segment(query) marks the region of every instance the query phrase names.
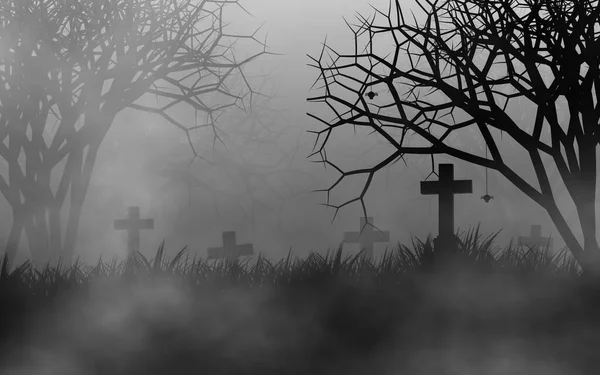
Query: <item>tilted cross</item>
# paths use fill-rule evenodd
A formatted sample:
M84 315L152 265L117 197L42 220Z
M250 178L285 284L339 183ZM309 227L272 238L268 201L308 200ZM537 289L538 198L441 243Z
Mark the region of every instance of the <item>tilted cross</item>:
M454 238L454 194L465 194L472 193L472 180L454 180L454 168L453 164L439 164L439 181L421 181L421 194L426 195L438 195L439 199L439 204L438 208L439 212L439 236L445 244L449 244Z
M552 239L547 237L542 237L541 234L542 229L541 225L531 225L530 234L528 237L522 236L519 237L519 244L523 246L530 247L535 247L539 249L545 248L547 245L549 251L552 245Z
M235 231L226 231L222 233L223 247L209 247L207 250L208 255L208 259L225 259L229 261L237 261L237 258L241 256L248 256L254 254L252 244L246 244L236 245L236 235Z
M390 236L390 231L376 231L373 227L373 217L362 217L360 220L360 232L344 232L344 242L351 243L359 243L361 250L365 251L364 255L366 260L371 260L373 257L373 253L374 243L379 242L389 242ZM371 225L367 225L367 220L368 222Z
M138 206L128 207L128 219L118 219L114 221L114 230L124 230L128 231L128 252L131 256L135 251L139 251L140 243L140 229L153 229L154 222L153 219L140 219L140 211Z

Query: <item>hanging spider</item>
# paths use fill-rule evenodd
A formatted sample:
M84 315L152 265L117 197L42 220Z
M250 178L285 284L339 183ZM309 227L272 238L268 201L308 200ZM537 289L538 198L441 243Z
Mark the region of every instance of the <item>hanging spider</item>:
M486 191L485 195L481 196L481 199L483 199L485 203L489 203L490 200L495 198L489 194L488 185L488 169L486 166L485 170L486 190ZM488 156L488 152L487 143L486 145L486 150L485 154L486 160Z
M371 89L369 92L365 93L365 97L366 96L371 100L373 100L375 96L378 96L378 93L375 92ZM371 74L369 78L370 80L371 86L373 83L373 75Z
M375 96L378 96L378 93L371 91L365 94L370 100L373 100Z
M481 196L481 200L482 198L487 204L491 199L495 198L494 197L488 194L484 194L486 195Z

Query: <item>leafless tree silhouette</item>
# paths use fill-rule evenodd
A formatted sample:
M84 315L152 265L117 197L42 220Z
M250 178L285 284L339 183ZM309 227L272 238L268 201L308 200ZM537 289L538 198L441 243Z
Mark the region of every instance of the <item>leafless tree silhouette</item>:
M315 114L308 114L325 125L324 129L317 131L314 154L341 174L340 178L327 189L327 204L338 210L346 204L360 201L366 216L364 197L376 172L407 154L447 155L498 172L547 211L570 250L586 272L600 270L600 252L596 236L596 213L595 208L599 107L597 98L600 92L598 24L600 11L597 1L577 0L472 0L416 1L426 18L419 24L414 13L408 23L399 1L395 0L387 12L376 10L372 18L358 17L358 25L349 25L354 34L354 54L341 54L324 44L319 57L311 59L320 71L319 80L324 94L307 99L313 102L323 102L335 115L330 122ZM345 125L366 129L389 144L389 155L371 167L344 171L328 159L325 146ZM580 224L567 223L556 202L554 190L559 188L548 179L548 166L556 167L577 211ZM345 177L365 174L366 182L358 197L341 205L330 205L330 193ZM485 158L483 148L477 153L468 152L452 144L451 137L467 131L475 132L489 149L489 157ZM528 165L533 173L521 173L509 165L514 156L500 148L501 135L515 142L525 154L518 163ZM515 101L529 109L535 118L528 123L514 119L508 112ZM562 122L559 114L561 106L570 114ZM576 225L581 225L582 242L575 235ZM410 138L416 138L418 144L407 144Z
M292 202L305 194L310 194L309 186L314 176L295 165L295 159L299 149L306 146L301 143L300 130L291 126L285 113L277 108L272 102L277 95L273 88L265 88L270 81L267 75L251 77L261 79L261 84L256 88L262 95L254 101L252 106L244 111L230 112L223 116L216 144L204 136L202 150L198 155L203 161L194 165L190 164L191 160L185 156L189 151L173 147L167 154L148 161L152 166L152 172L168 180L159 190L161 194L178 186L187 190L187 206L192 207L192 192L202 192L212 198L213 211L210 215L235 225L251 224L255 230L259 211L267 211L278 216L278 230L283 231L282 212ZM220 206L235 208L230 215L224 215Z
M197 128L208 127L216 131L218 116L228 108L248 106L256 92L248 85L231 90L229 80L241 75L244 83L242 67L266 52L265 44L252 35L232 35L226 33L223 17L228 5L239 5L237 0L7 0L0 4L0 149L0 155L8 164L8 178L0 176L0 191L11 207L13 220L6 247L6 253L11 261L18 250L21 234L25 232L33 260L42 264L59 259L68 263L74 254L80 215L100 146L118 113L126 107L156 113L187 134L190 147L196 152L188 133ZM201 124L185 126L174 118L168 110L182 103L205 115ZM232 46L243 39L260 46L258 52L238 60ZM59 215L68 202L68 217L64 232ZM153 106L147 96L169 104ZM208 100L217 97L214 104Z

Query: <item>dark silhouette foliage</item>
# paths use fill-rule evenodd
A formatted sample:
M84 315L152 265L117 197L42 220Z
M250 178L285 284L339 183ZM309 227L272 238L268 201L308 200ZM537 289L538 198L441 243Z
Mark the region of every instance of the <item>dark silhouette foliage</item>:
M327 204L337 210L354 202L360 202L367 217L364 198L377 172L409 155L429 155L433 161L436 156L445 155L499 173L547 212L570 250L586 271L600 271L600 251L596 237L597 148L599 140L600 49L598 43L600 8L597 1L549 0L472 0L416 1L426 17L418 24L414 13L410 22L399 1L394 0L386 13L378 9L371 19L358 15L358 25L349 25L354 35L354 51L346 54L337 52L325 43L319 56L311 58L320 73L316 83L323 94L311 97L308 101L323 103L334 115L330 121L314 114L308 114L325 126L316 132L314 155L320 157L318 161L334 168L341 176L327 190ZM389 154L369 167L346 170L338 167L326 153L327 144L346 127L367 130L370 135L389 145ZM339 205L330 204L329 195L346 177L365 175L366 181L358 196ZM556 193L562 186L571 198L581 226L567 222L556 201ZM508 163L514 152L514 144L527 156L518 163L528 163L534 175L522 174ZM535 115L531 122L509 115L516 103ZM465 136L475 137L481 146L481 150L469 150L455 141ZM551 167L558 169L559 181L550 180ZM566 120L561 120L560 109L569 111ZM501 148L503 139L510 143L510 148ZM583 235L581 239L576 237L577 230ZM484 157L484 146L490 151Z

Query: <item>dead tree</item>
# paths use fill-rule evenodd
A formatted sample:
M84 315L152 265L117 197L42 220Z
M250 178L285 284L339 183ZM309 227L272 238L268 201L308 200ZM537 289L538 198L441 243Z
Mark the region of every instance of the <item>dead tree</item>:
M594 1L552 0L470 0L416 1L426 17L421 23L414 19L407 22L399 1L395 0L387 12L377 10L372 18L358 17L358 25L349 25L354 34L354 53L341 54L324 44L320 56L312 60L320 72L318 81L324 93L307 100L325 103L335 116L330 122L318 115L308 114L326 126L317 132L314 154L342 174L327 190L327 203L338 211L344 205L360 201L366 217L364 197L376 172L406 154L445 155L498 172L530 198L546 210L568 247L585 271L600 270L600 252L596 236L596 177L600 90L598 26L600 9ZM390 154L369 168L344 171L326 158L325 145L346 126L366 129L389 144ZM559 186L551 184L547 169L550 164L556 167L577 211L583 235L582 242L573 234L577 224L567 223L556 202L555 191ZM366 181L358 197L339 205L330 205L329 194L345 177L366 175ZM469 130L473 130L489 149L489 157L485 157L482 149L477 153L468 152L453 144L451 138ZM518 162L527 162L533 173L519 174L510 164L511 154L501 148L501 135L517 143L526 156ZM535 114L529 123L512 117L509 113L517 100ZM561 105L569 109L565 122L559 119ZM419 145L406 145L410 136L418 138Z
M234 204L240 208L244 220L251 223L255 230L258 209L281 213L287 203L309 191L302 188L308 186L313 176L294 165L295 156L302 145L296 136L296 145L286 146L288 133L294 129L282 125L285 120L284 115L269 106L268 101L256 100L248 114L230 122L229 116L219 133L219 138L224 144L216 144L214 148L204 147L204 151L197 156L203 160L193 169L191 163L194 159L182 159L182 152L175 149L166 156L150 162L157 167L157 174L167 179L161 190L172 188L174 182L187 189L188 206L192 205L192 190L202 190L213 198L215 214L221 219L225 219L221 214L218 202L225 201L229 205ZM220 181L229 181L224 185L215 182L215 177ZM164 165L167 159L179 159L168 163Z
M159 114L188 136L189 145L195 151L188 133L197 127L217 128L217 118L223 111L251 100L254 93L249 86L236 88L234 95L227 84L236 75L243 75L242 67L266 52L266 46L252 35L246 36L226 34L223 18L228 5L237 5L238 1L196 0L89 0L67 1L45 0L7 0L0 5L0 155L8 164L8 178L0 175L0 192L11 206L13 221L5 251L11 261L15 257L23 230L27 238L31 255L36 263L44 264L60 259L68 263L74 254L81 211L100 147L117 114L127 107ZM186 127L171 116L168 109L183 103L206 115L201 124ZM242 59L236 59L231 43L243 40L259 45L258 52ZM60 217L68 201L68 215L64 231ZM153 106L150 98L159 98L168 104ZM208 96L218 97L214 104L206 100Z

